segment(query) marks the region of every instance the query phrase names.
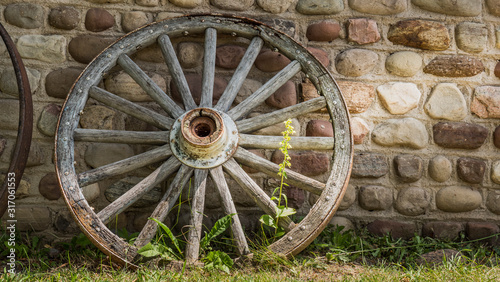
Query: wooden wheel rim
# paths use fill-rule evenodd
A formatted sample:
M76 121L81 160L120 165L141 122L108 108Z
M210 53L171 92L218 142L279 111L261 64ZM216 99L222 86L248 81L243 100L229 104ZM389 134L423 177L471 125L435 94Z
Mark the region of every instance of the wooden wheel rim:
M269 246L270 250L289 256L300 252L322 231L336 211L346 189L351 168L353 152L348 110L338 87L328 70L302 46L284 34L260 23L252 20L234 17L224 17L212 15L204 15L175 18L153 23L126 35L107 48L90 63L73 86L70 94L66 100L58 124L55 145L56 170L63 196L75 220L85 234L97 247L117 261L134 267L130 260L138 249L130 245L110 231L88 204L79 186L91 182L85 173L78 175L74 166L74 139L86 140L77 128L79 123L80 115L94 86L100 82L103 74L126 57L121 55L133 53L139 46L148 46L163 35L174 37L195 33L202 33L209 29L214 29L218 33L235 35L251 39L259 38L274 50L278 51L293 61L291 68L299 66L301 70L313 83L322 97L310 102L318 109L326 106L332 121L334 131L332 164L328 179L316 203L302 221L293 225L286 235ZM253 120L246 119L236 123L240 132L251 131ZM172 116L180 116L183 112L171 105L165 105L171 109ZM231 115L231 111L227 111L232 103L221 105L222 111ZM235 154L235 159L243 165L244 149L242 155ZM168 118L163 124L164 128L170 126ZM223 168L228 169L232 162L227 161ZM243 134L240 138L240 145L245 143ZM189 175L188 168L181 172ZM187 109L188 101L184 101Z

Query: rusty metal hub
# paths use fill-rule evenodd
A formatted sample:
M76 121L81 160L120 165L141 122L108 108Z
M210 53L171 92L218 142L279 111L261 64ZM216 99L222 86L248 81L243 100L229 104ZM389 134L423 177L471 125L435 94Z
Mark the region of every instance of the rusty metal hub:
M172 127L170 134L170 143L172 152L182 163L195 168L212 168L220 165L229 159L234 153L237 148L238 140L238 132L234 121L226 114L211 108L197 108L187 112L178 118Z

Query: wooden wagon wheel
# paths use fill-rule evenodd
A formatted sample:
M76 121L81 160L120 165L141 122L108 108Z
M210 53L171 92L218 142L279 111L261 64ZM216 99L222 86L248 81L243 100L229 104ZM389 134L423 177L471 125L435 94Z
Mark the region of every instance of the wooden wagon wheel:
M198 257L207 176L211 180L221 196L221 204L225 213L237 213L225 176L229 175L256 203L265 214L276 215L276 205L265 191L242 169L241 165L253 168L271 177L277 177L278 165L249 152L246 148L278 149L282 136L259 136L251 133L259 129L293 118L310 114L326 107L334 127L334 137L292 137L293 150L326 150L333 153L328 179L325 183L289 170L287 183L320 196L302 221L294 223L290 218L279 220L280 224L286 231L286 235L270 245L270 250L287 255L299 253L324 229L339 205L347 185L352 161L352 145L347 107L334 80L325 67L303 47L284 34L253 20L231 17L201 15L175 18L151 24L124 36L105 50L88 65L73 87L61 113L56 136L56 169L65 200L78 224L86 235L104 252L122 263L132 264L139 248L147 244L155 235L157 224L149 219L132 246L107 229L106 223L131 206L134 202L171 176L173 180L150 216L163 221L176 202L189 178L194 177L192 208L186 255L187 261L195 261ZM75 141L139 144L150 144L152 149L123 160L86 171L78 172L75 167ZM117 199L99 211L90 206L83 195L81 187L109 178L131 173L154 163L160 163L154 171ZM79 128L79 119L88 101L98 102L156 127L156 131L134 131ZM201 101L199 105L194 101L170 39L196 35L204 42ZM291 78L307 78L313 82L321 96L286 108L269 112L253 118L247 118L248 114ZM233 74L218 103L212 105L217 39L231 37L248 42L247 50ZM264 45L289 58L291 62L246 99L232 107L233 103L257 56ZM177 103L160 88L132 58L135 51L152 44L159 45L172 79L181 95L183 103ZM103 89L100 83L111 68L123 70L134 79L161 109L154 111L144 104L131 102ZM233 217L232 234L239 254L249 253L246 237L237 215Z

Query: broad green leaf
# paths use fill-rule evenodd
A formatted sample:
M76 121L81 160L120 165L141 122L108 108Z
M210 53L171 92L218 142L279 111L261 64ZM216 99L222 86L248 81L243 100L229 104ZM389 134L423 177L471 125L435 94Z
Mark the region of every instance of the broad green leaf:
M171 231L165 224L154 218L148 218L156 222L165 232L169 237L176 248L180 256L181 255L183 254L180 248L179 243L177 239L173 234Z
M265 214L261 216L259 220L262 224L275 228L277 227L275 219L269 215Z
M275 217L279 218L288 217L286 216L292 215L296 213L296 211L295 209L284 206L279 206L277 209L277 216Z
M217 221L209 233L204 236L200 243L200 247L202 250L206 248L214 238L226 231L228 229L232 222L232 218L235 214L234 213L225 216Z

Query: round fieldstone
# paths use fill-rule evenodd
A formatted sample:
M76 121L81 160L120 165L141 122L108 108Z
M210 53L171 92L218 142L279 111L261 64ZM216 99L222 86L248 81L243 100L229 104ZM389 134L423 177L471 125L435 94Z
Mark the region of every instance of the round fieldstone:
M446 240L452 240L457 238L464 229L463 224L456 222L428 222L430 223L425 223L422 229L422 236Z
M340 12L344 10L344 4L342 0L299 0L297 3L296 9L299 13L307 15L326 15L335 14Z
M423 71L430 74L443 77L467 77L474 76L484 71L484 67L482 62L478 59L470 56L464 55L442 55L436 57L428 64L424 67Z
M151 15L141 11L128 11L130 12L125 12L122 16L122 18L121 23L123 31L127 33L132 31L149 23L152 22L152 17Z
M494 71L494 75L498 78L500 78L500 62L498 62L495 66Z
M15 99L0 99L0 112L3 114L0 114L0 124L2 129L15 130L17 131L18 126L19 108L19 100Z
M287 66L291 62L288 58L281 54L277 52L272 51L268 49L261 52L257 57L255 61L255 66L260 70L266 72L275 72L280 70Z
M239 1L227 0L210 0L210 3L214 6L220 9L226 10L239 11L246 11L250 9L254 4L255 0L243 0Z
M327 67L330 65L330 61L328 57L328 53L325 51L321 49L310 47L305 48L320 61L320 63Z
M369 185L367 186L362 186L359 191L359 204L363 209L371 211L375 211L386 210L392 206L393 200L393 194L391 189L381 186Z
M495 146L495 147L500 148L500 126L497 126L494 131L493 136L493 142Z
M80 120L80 124L82 128L94 129L119 130L124 127L123 121L118 113L111 109L105 106L99 105L92 105L94 106L87 107L81 115Z
M273 93L270 97L265 100L265 103L270 106L281 109L297 104L297 94L295 85L292 81L288 81Z
M5 148L7 141L8 140L4 139L0 136L0 156L2 155L5 149Z
M440 155L439 155L430 160L428 170L430 177L434 180L438 182L444 182L448 180L451 176L452 172L452 165L449 159L444 156Z
M203 48L200 44L191 42L180 42L177 47L177 55L179 62L181 66L188 69L193 68L200 65L203 57L204 52Z
M490 86L480 86L475 88L473 100L471 104L471 111L475 114L481 118L500 118L500 107L497 106L500 105L500 87Z
M378 59L378 55L374 52L369 50L359 49L349 49L341 53L336 57L335 64L337 71L341 74L346 76L357 77L364 75L372 71L377 63Z
M42 6L30 3L17 3L15 4L10 4L5 7L4 14L5 19L8 23L21 28L30 29L35 29L40 27L43 25L44 17L44 10Z
M500 161L496 160L498 161L494 161L491 168L491 178L494 183L500 184Z
M368 225L367 228L369 232L375 235L380 236L390 235L393 238L398 239L396 238L408 239L412 238L417 233L417 229L415 223L401 222L389 220L376 220Z
M345 210L352 206L356 200L356 190L354 186L350 184L348 185L343 198L340 204L338 209L341 210Z
M298 152L300 153L290 152L289 154L291 158L291 165L290 169L304 175L309 176L313 176L320 175L328 171L330 166L330 157L325 153L320 153L309 151L304 152ZM275 150L271 158L271 161L277 164L283 163L283 153L279 150Z
M39 186L39 191L42 196L49 200L58 200L61 196L61 191L60 191L58 179L56 173L49 173L44 176L40 181Z
M403 0L349 0L348 2L351 9L355 10L362 13L381 15L391 15L401 13L407 9L407 1Z
M490 190L487 197L486 206L488 209L490 211L495 214L500 215L500 191L498 190Z
M435 199L437 208L443 211L448 212L468 212L474 210L480 206L482 201L481 194L477 191L469 187L459 186L450 186L440 189L436 194L436 199Z
M460 179L469 183L475 184L479 184L482 182L486 168L486 164L484 160L477 159L473 158L462 157L457 160L457 173Z
M406 82L391 82L384 84L377 87L377 92L383 106L392 114L396 114L400 115L404 114L417 107L421 97L421 92L414 83Z
M101 4L106 4L123 3L127 1L128 0L85 0L92 3Z
M114 183L105 189L104 195L109 202L113 202L128 191L138 183L142 180L142 178L134 177L128 177L126 178ZM160 200L162 196L162 192L161 187L155 187L140 198L135 201L131 206L133 207L140 208L149 207L155 205Z
M197 7L201 5L203 1L201 0L169 0L169 2L179 7L188 8L193 8Z
M465 229L467 236L468 240L476 240L480 239L485 238L485 239L479 241L479 243L498 246L500 242L497 236L493 237L493 235L500 233L500 229L496 223L488 222L468 222Z
M236 69L244 55L247 49L238 45L223 45L217 47L216 52L216 66L221 67L227 69Z
M292 0L257 0L257 4L264 10L271 13L275 14L279 14L285 12L290 6L294 1Z
M405 118L403 119L390 119L376 126L372 133L372 140L376 143L383 146L406 146L417 149L422 149L428 145L428 134L424 124L418 120L413 118Z
M365 120L359 117L352 117L351 120L351 133L353 136L353 140L354 144L362 144L364 139L368 134L370 131L369 125L367 124Z
M379 178L385 175L389 172L389 166L385 155L381 154L366 152L360 153L355 153L353 159L352 171L351 176L354 178Z
M80 12L73 7L69 6L62 6L51 9L48 19L49 24L54 27L65 30L70 30L75 29L78 25L80 21Z
M451 40L447 28L441 23L433 21L417 20L403 20L405 21L400 21L390 27L387 36L389 40L395 44L427 50L432 50L441 51L449 48Z
M476 16L480 14L482 9L481 1L457 0L412 0L411 2L415 5L425 10L426 10L438 13L456 16L462 16L469 17Z
M399 155L394 158L394 165L396 173L399 179L403 182L409 183L417 181L422 177L423 169L423 161L420 157L412 155Z
M483 51L487 43L488 30L485 24L469 22L463 22L458 24L456 28L456 38L457 46L462 50L472 53L477 53Z
M323 137L333 137L333 128L332 124L328 121L324 120L313 120L309 121L306 127L306 136Z
M21 180L15 194L17 200L18 199L22 199L30 196L30 191L31 185L28 181L21 179ZM2 178L5 179L5 177Z
M4 70L0 75L0 91L6 94L17 97L19 96L19 93L16 76L14 69L10 68ZM26 68L26 72L28 79L31 92L35 95L35 92L38 88L39 83L41 79L41 74L38 70Z
M59 114L61 110L61 106L54 104L50 104L46 106L45 106L41 113L37 123L37 127L42 134L49 136L54 136L57 125Z
M17 206L16 209L16 231L24 232L43 231L52 227L52 218L51 213L48 207L44 206L33 207L27 206Z
M83 69L70 67L56 70L51 72L46 76L45 81L45 90L48 96L61 99L66 99L72 86L77 79L80 75Z
M21 57L25 59L34 59L45 62L54 64L59 63L66 61L66 37L59 35L39 35L36 34L32 35L22 35L18 40L16 46Z
M414 52L408 51L401 51L392 54L387 57L385 65L386 69L392 74L399 76L406 77L410 77L414 75L421 69L422 65L422 57L418 54Z
M355 227L351 220L348 219L348 218L337 216L335 216L330 220L329 225L334 226L338 228L340 227L342 228L341 233L345 232L349 230L355 230Z
M100 195L100 190L98 182L93 184L89 185L82 187L81 186L82 193L88 203L91 203L98 199Z
M124 71L119 71L121 72L112 73L109 77L105 78L104 83L106 90L130 101L137 102L143 102L152 101L152 99L138 83ZM156 73L147 73L150 78L165 92L167 87L165 79L163 76Z
M428 101L424 107L428 115L435 119L443 119L456 121L464 119L467 115L468 112L466 102L464 96L460 90L455 84L451 83L441 83L435 86Z
M108 38L104 38L96 36L90 35L79 35L71 40L68 46L68 50L70 54L76 61L84 64L88 64L95 57L105 49L109 45L114 42L114 39Z
M108 29L114 26L115 22L115 18L105 9L101 8L92 8L87 11L85 19L85 26L87 30L95 32L100 32Z
M380 40L381 37L375 20L364 18L356 18L354 19L349 19L347 23L348 36L348 41L357 43L358 44L367 44L374 43Z
M28 157L26 165L27 167L31 167L35 166L44 165L46 161L46 160L50 159L48 157L49 155L46 148L40 145L40 143L33 141L31 144L31 146Z
M141 6L150 7L155 7L159 5L160 1L161 0L136 0L135 3Z
M80 231L77 224L68 212L64 212L60 211L57 215L55 219L54 226L57 231L62 232L68 234L78 234ZM58 256L55 258L59 258L59 254Z
M425 214L428 209L430 205L431 198L431 194L424 189L419 187L409 187L401 190L398 194L395 206L399 213L409 216L415 216Z
M134 152L130 145L124 144L100 143L91 143L87 148L85 152L85 162L90 166L94 168L100 167L117 161L125 159L134 155Z
M192 96L196 104L199 104L201 100L202 86L202 79L201 74L187 74L185 76ZM227 86L227 82L223 79L219 77L214 78L213 101L213 106L218 102L224 91ZM176 102L182 103L182 97L178 91L177 87L173 81L171 81L170 86L172 97Z
M147 62L158 63L165 64L165 60L163 56L162 52L158 44L154 43L150 45L139 50L133 55L133 59L135 59Z
M311 24L307 27L306 36L310 41L317 41L330 42L336 39L340 36L340 32L341 28L339 24L340 23L328 21L322 21L317 23Z
M494 15L496 16L500 16L500 2L497 0L487 0L485 1L489 12Z
M449 148L470 149L477 149L483 145L489 133L488 129L480 125L476 124L461 122L441 122L433 125L433 130L434 142L441 147Z
M338 86L342 93L347 106L350 113L362 113L368 110L375 98L375 89L372 85L360 82L348 81L337 81ZM317 98L319 96L315 88L312 93L315 93Z
M234 104L238 104L242 102L255 92L264 85L259 81L251 79L245 79L242 86L239 91L234 101ZM250 115L254 114L256 113L252 113Z

